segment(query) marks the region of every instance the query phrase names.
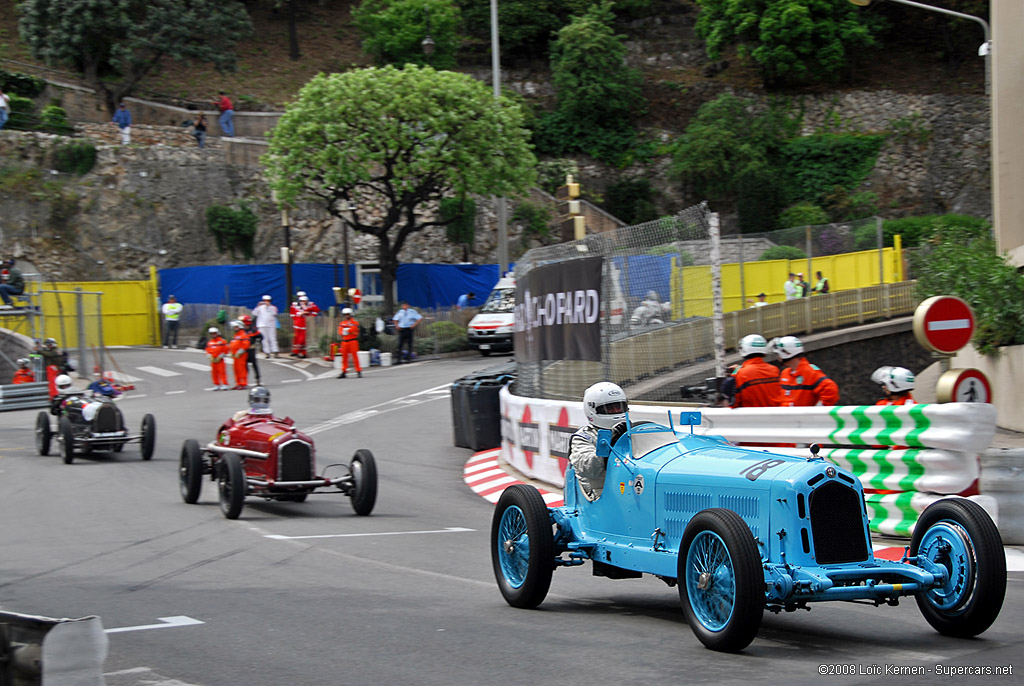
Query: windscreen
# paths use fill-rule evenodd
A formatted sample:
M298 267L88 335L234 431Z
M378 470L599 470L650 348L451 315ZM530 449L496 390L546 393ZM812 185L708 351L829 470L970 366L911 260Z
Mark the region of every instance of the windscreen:
M639 459L651 452L663 446L678 443L678 437L673 431L660 431L656 432L639 432L631 434L633 459Z
M507 289L497 289L491 292L487 300L478 312L482 313L513 313L515 304L515 288L509 288Z

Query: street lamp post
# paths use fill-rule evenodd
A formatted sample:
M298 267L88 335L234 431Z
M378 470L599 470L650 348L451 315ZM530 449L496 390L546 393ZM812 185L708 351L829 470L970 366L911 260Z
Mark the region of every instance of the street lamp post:
M355 207L350 201L345 200L342 207L345 217L343 221L343 248L344 270L344 292L347 294L350 288L349 261L349 244L348 240L349 226L350 221L354 222L354 213Z
M428 58L435 53L436 43L431 35L430 29L429 6L424 6L425 18L425 37L421 43L421 46L424 53Z
M284 245L281 249L281 260L285 267L286 285L286 296L285 301L286 305L291 303L293 283L292 282L292 253L290 243L290 229L289 212L287 206L281 206L281 221L284 234ZM276 191L272 191L272 201L277 204L278 200Z
M498 12L497 0L490 0L491 33L492 53L492 74L493 94L496 102L500 102L501 87ZM509 260L508 247L506 202L504 197L495 197L498 223L498 249L499 277L503 276L508 267Z

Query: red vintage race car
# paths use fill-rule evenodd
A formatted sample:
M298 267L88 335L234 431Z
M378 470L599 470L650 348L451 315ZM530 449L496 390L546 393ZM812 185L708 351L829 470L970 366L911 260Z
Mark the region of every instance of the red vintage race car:
M194 439L186 439L181 450L179 476L181 496L187 504L198 502L204 476L217 483L221 510L228 519L239 518L246 495L287 502L302 502L311 494L339 492L350 497L353 509L359 515L369 515L374 507L377 491L377 472L374 457L368 449L358 449L348 464L332 464L325 467L321 476L317 474L314 441L296 428L291 418L277 419L269 412L269 393L264 387L256 387L250 393L250 411L238 413L221 426L214 441L202 446ZM334 477L327 474L332 470L342 472ZM261 392L265 395L265 403L259 398Z

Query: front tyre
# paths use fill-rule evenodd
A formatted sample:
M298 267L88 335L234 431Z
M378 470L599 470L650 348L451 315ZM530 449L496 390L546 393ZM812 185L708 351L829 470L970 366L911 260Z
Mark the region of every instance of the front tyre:
M749 528L739 515L730 510L716 508L702 511L692 518L685 529L680 546L678 562L678 585L683 611L695 635L707 648L725 652L737 652L747 647L756 636L762 619L764 607L764 577L757 545Z
M555 558L552 524L548 509L537 488L523 484L515 484L506 489L499 498L492 521L491 534L492 565L499 588L504 598L511 606L528 609L537 607L545 598L551 583Z
M358 449L354 455L350 464L350 471L354 485L351 494L351 504L356 514L362 516L370 515L375 504L378 485L377 471L374 458L371 452L365 449Z
M229 519L237 519L242 511L245 494L245 483L244 472L241 459L236 453L224 453L221 457L218 479L219 502L223 515Z
M200 447L196 439L188 439L183 444L180 456L179 477L180 490L183 501L188 504L194 504L198 501L202 487L203 461Z
M40 456L47 456L50 451L52 436L48 412L39 412L37 418L35 436L37 451Z
M998 616L1004 599L1006 584L1006 561L1002 542L997 528L983 508L971 501L963 499L944 499L931 504L922 514L915 528L910 548L910 556L922 556L946 569L950 577L944 585L915 595L918 607L928 623L941 634L956 637L973 637L986 631Z
M68 417L62 416L59 421L58 428L62 441L63 455L63 459L66 464L71 464L74 460L75 437L72 425Z
M155 417L151 414L146 414L143 418L141 426L141 432L140 449L142 459L147 461L151 459L154 453L156 436L156 426Z

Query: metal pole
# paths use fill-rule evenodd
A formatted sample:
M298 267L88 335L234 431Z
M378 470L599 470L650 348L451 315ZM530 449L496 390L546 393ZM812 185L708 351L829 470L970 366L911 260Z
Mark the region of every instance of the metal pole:
M347 206L348 215L343 223L343 252L345 269L344 270L344 285L346 298L349 291L350 285L350 267L349 244L348 238L349 230L349 222L350 218L354 218L354 207L349 203Z
M496 102L500 102L501 85L500 64L500 50L497 0L490 0L491 35L492 53L492 74L493 94ZM509 260L507 226L507 215L504 197L495 197L498 225L498 250L499 278L503 276L508 268Z
M82 289L76 286L76 312L78 331L78 368L79 376L83 378L89 378L87 367L86 349L87 345L86 338L83 296Z
M290 242L290 233L289 212L286 208L282 210L282 224L284 231L284 249L282 252L282 260L285 266L286 284L286 291L285 305L286 309L292 301L293 288L292 275L292 256Z
M715 350L715 363L716 377L720 379L724 378L725 372L724 310L722 296L721 271L721 249L719 219L718 214L713 212L708 215L711 244L712 289L713 313L713 330Z
M876 228L878 252L879 276L879 284L884 283L884 246L883 223L882 219L880 217L876 217Z
M103 325L102 304L102 294L97 296L97 310L96 312L98 324L98 338L97 353L99 374L102 375L105 370L104 355L105 346L104 345Z
M739 247L739 264L741 288L741 296L740 309L746 308L746 294L747 294L745 286L745 271L743 247L743 235L738 233Z

